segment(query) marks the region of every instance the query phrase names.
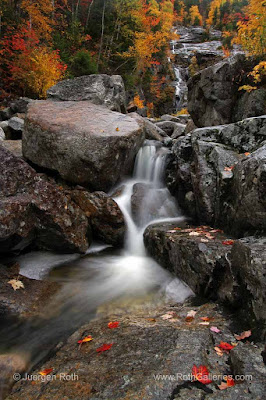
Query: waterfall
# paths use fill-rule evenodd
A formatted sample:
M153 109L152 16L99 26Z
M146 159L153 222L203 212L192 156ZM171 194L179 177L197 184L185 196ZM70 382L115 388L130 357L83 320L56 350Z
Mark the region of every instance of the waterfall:
M143 234L147 225L155 221L166 220L180 218L181 214L174 199L166 187L163 181L165 168L169 151L156 142L147 140L139 151L137 155L134 169L133 178L123 183L124 187L122 195L115 199L122 211L127 225L127 232L125 244L125 252L133 255L144 256L146 255L143 239ZM138 211L134 218L132 210L132 198L139 188L141 188Z

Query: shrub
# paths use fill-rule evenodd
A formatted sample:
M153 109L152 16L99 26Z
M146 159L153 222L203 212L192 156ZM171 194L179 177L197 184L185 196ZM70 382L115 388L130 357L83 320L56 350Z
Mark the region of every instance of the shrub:
M93 74L97 73L97 66L96 62L92 59L91 55L88 50L83 49L85 50L80 50L71 58L70 63L70 74L76 77L80 76Z

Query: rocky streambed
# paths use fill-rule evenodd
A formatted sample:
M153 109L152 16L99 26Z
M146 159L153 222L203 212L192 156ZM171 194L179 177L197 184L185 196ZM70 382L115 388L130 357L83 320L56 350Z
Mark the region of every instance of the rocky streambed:
M143 118L136 113L125 114L126 102L123 80L119 76L96 75L65 81L50 89L46 102L20 99L1 112L3 132L0 143L0 252L1 256L0 309L2 322L0 333L1 397L9 399L107 399L173 400L178 399L263 399L265 391L265 332L266 255L265 251L266 193L266 115L263 93L255 100L238 92L239 81L233 79L244 56L240 54L224 60L203 44L201 28L181 33L177 62L194 57L191 48L197 49L202 69L188 81L188 104L191 115L164 115L158 120ZM210 374L208 383L195 374L195 366L205 366ZM253 105L239 114L241 101Z

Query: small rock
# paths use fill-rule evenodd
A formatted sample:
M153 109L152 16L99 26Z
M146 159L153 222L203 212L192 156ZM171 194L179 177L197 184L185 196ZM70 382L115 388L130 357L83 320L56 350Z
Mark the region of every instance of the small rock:
M8 122L8 124L11 134L11 139L13 140L17 140L22 138L22 135L24 127L24 120L20 118L16 117L12 117Z

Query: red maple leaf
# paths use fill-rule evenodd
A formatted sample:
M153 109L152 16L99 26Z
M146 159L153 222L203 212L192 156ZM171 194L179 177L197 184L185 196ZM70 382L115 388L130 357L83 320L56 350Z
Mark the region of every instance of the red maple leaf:
M207 367L203 365L201 365L198 367L195 365L193 365L192 371L192 375L193 375L195 379L204 384L208 384L212 382L213 381L209 379L209 372Z
M46 369L45 369L39 372L39 374L43 376L46 376L52 373L50 372L53 372L53 368L48 368Z
M119 326L119 322L117 321L113 322L109 322L108 324L108 328L113 329L118 327Z
M221 243L224 245L233 245L234 244L234 240L226 240Z
M221 342L218 347L223 350L227 352L228 352L234 348L234 346L226 342Z
M109 350L113 345L114 344L103 344L103 345L95 350L99 353Z

